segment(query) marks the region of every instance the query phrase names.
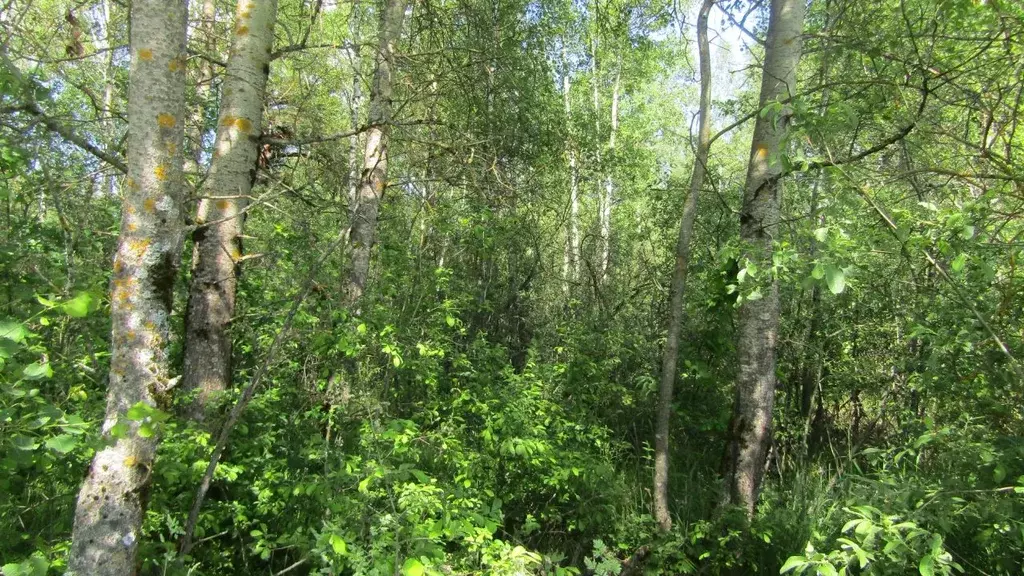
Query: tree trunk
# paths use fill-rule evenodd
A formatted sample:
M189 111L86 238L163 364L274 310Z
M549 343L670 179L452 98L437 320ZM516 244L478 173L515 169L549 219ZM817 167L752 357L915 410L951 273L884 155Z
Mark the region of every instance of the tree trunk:
M277 0L238 0L234 36L223 84L216 139L209 174L201 188L194 235L195 251L187 312L182 386L184 391L197 393L186 412L194 418L202 420L209 398L230 386L232 345L230 329L235 307L237 275L242 255L242 234L244 218L255 174L271 49L273 45Z
M773 239L777 233L781 201L780 179L782 172L779 156L791 113L789 107L783 106L777 113L757 115L740 216L741 236L745 250L744 259L757 265L762 292L761 299L744 301L739 311L737 348L738 368L734 406L725 461L725 502L745 507L748 517L752 517L756 505L772 435L772 416L775 388L776 349L779 315L778 282L772 277ZM804 0L772 0L759 102L760 109L794 95L802 46L802 28L806 9Z
M666 345L663 351L656 421L654 488L654 516L661 530L666 531L671 529L672 523L669 511L669 440L673 390L676 372L680 334L685 313L685 290L691 250L690 245L693 233L699 193L705 180L710 144L711 70L708 34L708 20L710 11L716 0L704 0L700 10L697 25L700 74L699 128L697 148L691 177L689 193L684 204L676 248L676 256L670 291L670 313Z
M204 167L204 140L206 132L206 113L215 75L213 64L206 60L199 60L199 68L195 86L197 103L192 110L194 115L193 124L186 138L191 139L192 156L186 156L186 173L193 174L197 180L201 180ZM204 47L210 57L216 56L216 48L215 33L217 12L215 0L203 0L198 13L199 22L196 28L197 32L203 40Z
M571 285L578 278L579 272L580 243L579 238L579 202L578 171L576 157L575 144L572 133L571 91L570 68L567 61L563 38L562 52L564 109L566 118L568 137L566 143L566 151L568 158L570 185L570 207L566 248L564 257L563 272L565 291L568 296L571 291Z
M349 260L344 289L344 298L347 305L354 305L363 295L368 277L370 256L374 242L380 205L386 185L388 157L388 145L391 119L392 71L394 64L394 46L400 36L408 0L387 0L380 24L378 49L375 61L375 69L369 104L368 130L366 134L363 165L355 201L350 209Z
M123 576L137 573L137 553L157 439L153 434L140 435L137 423L125 420L128 409L139 404L151 407L164 404L170 388L168 358L169 315L182 242L181 206L183 189L182 169L185 110L185 78L187 1L135 0L131 9L131 57L128 112L129 117L128 174L124 187L121 230L114 260L111 293L112 339L109 384L103 434L110 444L97 451L79 493L75 514L68 573L84 576ZM118 420L129 424L123 434L111 434Z
M602 242L602 250L600 264L600 277L602 284L607 281L610 262L611 234L611 209L613 201L614 186L611 173L613 166L604 168L605 176L604 190L600 204L600 231ZM618 127L618 114L621 62L621 57L614 77L611 107L610 132L609 137L608 154L605 160L614 165L616 146L616 139Z
M359 178L357 159L359 136L355 131L359 130L362 104L361 54L359 41L360 19L360 12L361 8L359 0L353 0L349 20L349 34L351 66L353 72L352 85L350 92L350 120L353 133L349 138L347 186L347 201L351 204L355 202Z

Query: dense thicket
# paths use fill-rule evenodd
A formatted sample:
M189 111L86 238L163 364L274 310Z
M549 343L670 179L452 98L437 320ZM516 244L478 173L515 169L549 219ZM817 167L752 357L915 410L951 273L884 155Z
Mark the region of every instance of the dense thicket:
M1019 574L1024 561L1024 351L1024 167L1024 127L1024 8L1009 0L717 0L690 5L656 0L252 0L192 0L185 40L178 25L183 1L11 0L0 3L0 560L4 576L66 573L243 574ZM701 23L709 25L710 66L700 66L696 42Z

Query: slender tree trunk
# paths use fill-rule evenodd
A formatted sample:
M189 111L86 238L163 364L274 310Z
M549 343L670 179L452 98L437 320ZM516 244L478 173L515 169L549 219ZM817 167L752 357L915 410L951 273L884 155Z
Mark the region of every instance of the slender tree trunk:
M667 339L663 352L656 421L654 488L654 516L661 530L666 531L671 530L672 522L669 511L669 442L673 392L677 364L680 334L685 314L685 290L691 251L690 245L693 233L699 194L705 179L710 146L711 70L708 30L709 14L716 0L704 0L699 13L697 26L700 74L699 128L697 147L690 184L689 193L684 204L676 248L676 256L670 291L670 311Z
M181 204L183 189L182 175L185 104L185 78L187 1L134 0L131 10L131 59L128 112L129 117L128 176L124 188L121 230L113 267L111 298L112 339L109 384L103 433L110 443L97 451L78 495L67 573L84 576L123 576L137 573L137 554L157 440L154 435L140 435L137 424L126 420L126 412L134 405L156 406L165 403L170 388L168 358L169 315L182 242ZM114 437L110 431L118 421L129 423L125 432Z
M199 60L198 78L196 80L196 105L193 109L194 118L192 126L188 136L192 143L192 155L186 158L186 172L194 174L201 178L204 167L204 140L206 132L205 118L212 87L214 75L213 64L206 60ZM216 19L216 4L214 0L203 0L198 16L200 21L197 29L203 41L204 46L209 56L214 56L216 49L215 35Z
M186 319L186 333L182 381L183 391L198 394L188 407L189 415L201 421L209 398L230 386L232 345L230 329L235 307L237 275L242 256L242 234L245 210L254 180L270 56L274 39L277 0L238 0L234 36L223 85L216 140L209 174L201 188L194 235L195 251Z
M575 147L575 142L572 136L571 86L570 71L566 56L566 50L563 44L562 51L563 79L563 95L568 137L566 143L566 151L568 158L570 185L570 206L567 241L563 267L563 276L565 280L565 292L569 294L571 285L579 276L579 199L578 172Z
M359 43L360 13L361 8L359 0L353 0L349 20L349 34L351 67L353 72L352 85L350 93L350 116L351 128L354 133L360 127L362 101L361 52ZM349 138L348 163L348 184L347 199L350 204L354 204L359 182L359 167L357 158L360 135L353 133Z
M772 436L772 412L774 403L776 354L779 314L778 282L772 276L773 240L778 229L782 190L779 183L782 171L779 156L791 113L784 105L777 113L757 115L740 217L741 239L745 246L744 258L757 265L762 292L762 298L743 302L739 312L737 349L738 369L734 406L725 461L725 502L743 506L750 518L754 513ZM806 9L805 0L772 0L771 4L759 105L763 109L770 104L795 95L798 66L802 47L802 28Z
M602 242L602 250L600 264L600 278L602 283L607 281L610 263L611 241L611 210L614 197L614 187L611 173L612 167L604 168L605 176L604 191L600 205L600 231ZM618 115L621 61L620 57L613 84L608 152L606 159L613 166L616 154L616 139L618 127Z
M353 306L363 295L368 277L370 256L375 239L379 208L387 181L388 147L391 117L392 79L392 69L394 65L394 47L400 36L408 0L387 0L380 24L379 43L375 64L375 69L369 104L368 130L366 134L363 166L355 200L350 210L349 255L349 264L344 287L345 303Z

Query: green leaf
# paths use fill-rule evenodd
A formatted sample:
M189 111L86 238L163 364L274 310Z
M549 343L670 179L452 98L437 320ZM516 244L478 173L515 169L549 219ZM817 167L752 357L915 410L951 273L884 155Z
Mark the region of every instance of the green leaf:
M37 294L36 297L37 301L42 305L48 308L52 308L58 305L57 303L42 296Z
M829 265L824 267L824 274L829 289L832 293L837 295L843 292L845 288L845 275L841 268Z
M814 232L814 237L820 242L825 242L827 238L828 234L828 227L817 228Z
M155 435L155 427L149 423L142 423L138 429L138 435L143 438L149 438Z
M445 321L448 327L454 327L456 322L456 320L453 316L449 315L447 315L445 319Z
M806 565L808 561L802 556L790 556L780 569L780 574L784 574Z
M39 447L39 443L32 438L21 434L15 434L11 440L12 443L16 449L27 451L33 451Z
M134 421L140 421L151 415L154 410L152 406L140 401L130 407L126 413L127 418Z
M0 338L0 358L11 358L17 351L19 347L14 341L6 338Z
M34 362L24 368L22 374L25 379L34 380L51 377L53 375L53 371L48 363L44 363Z
M425 569L422 563L416 558L407 558L403 564L402 571L403 576L423 576L425 572Z
M950 265L952 270L955 272L959 272L963 270L965 266L967 259L966 254L961 254L952 260Z
M829 563L823 563L817 565L817 571L818 575L823 576L838 576L837 572L833 566Z
M332 534L329 539L330 544L335 554L340 555L347 555L347 546L345 541L340 535L336 534Z
M1000 483L1006 478L1007 474L1007 469L1004 463L1000 462L995 468L993 474L993 478L996 483Z
M919 573L923 576L934 576L934 557L930 555L925 555L921 560L919 564Z
M75 297L63 303L62 308L65 313L72 317L80 318L87 316L89 312L93 307L94 299L92 295L86 292L79 292Z
M16 343L21 343L30 332L20 323L6 321L4 322L0 322L0 338L5 338Z
M78 444L78 439L74 436L70 434L62 434L49 438L45 442L45 446L49 449L53 450L62 454L66 454L74 450Z

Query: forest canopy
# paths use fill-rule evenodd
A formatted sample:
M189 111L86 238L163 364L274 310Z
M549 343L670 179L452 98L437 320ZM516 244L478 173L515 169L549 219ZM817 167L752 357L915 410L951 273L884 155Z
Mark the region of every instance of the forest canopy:
M1024 4L1010 0L0 0L0 575L9 576L320 574L369 576L731 574L857 575L1017 575L1024 566L1024 291L1024 75Z

